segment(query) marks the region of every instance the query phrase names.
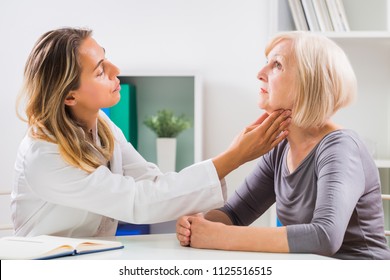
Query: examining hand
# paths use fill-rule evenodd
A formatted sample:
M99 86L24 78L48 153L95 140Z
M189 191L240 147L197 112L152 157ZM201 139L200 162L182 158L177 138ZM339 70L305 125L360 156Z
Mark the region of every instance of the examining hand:
M222 179L233 170L247 162L255 159L265 154L276 146L287 137L288 133L287 129L291 121L291 111L287 110L279 110L269 114L265 113L252 124L244 129L234 140L228 149L223 153L213 159L213 162L218 174L219 178Z
M288 131L286 130L290 123L291 119L290 116L292 111L286 110L278 110L271 114L265 113L258 118L254 123L247 127L237 136L229 147L228 151L233 151L239 155L238 160L240 165L244 163L257 158L263 155L272 149L288 136Z

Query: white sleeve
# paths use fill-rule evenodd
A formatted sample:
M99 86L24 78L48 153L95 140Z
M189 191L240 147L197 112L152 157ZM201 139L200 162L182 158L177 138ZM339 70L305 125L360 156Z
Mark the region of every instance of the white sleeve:
M122 131L102 112L101 115L105 120L108 124L114 136L116 143L112 159L110 163L111 167L110 168L113 173L121 174L127 176L133 177L135 181L149 179L153 180L155 176L163 175L162 173L156 165L150 162L147 162L138 152L126 139Z
M148 163L143 159L137 162L132 160L126 168L126 173L133 173L135 176L125 176L121 174L114 174L105 166L100 167L90 174L68 164L63 160L58 151L57 145L42 141L35 141L24 158L24 165L26 181L33 192L42 199L49 202L88 211L131 223L156 223L175 219L182 215L206 211L223 205L223 196L220 183L213 163L209 160L190 166L177 173L162 174L153 164Z

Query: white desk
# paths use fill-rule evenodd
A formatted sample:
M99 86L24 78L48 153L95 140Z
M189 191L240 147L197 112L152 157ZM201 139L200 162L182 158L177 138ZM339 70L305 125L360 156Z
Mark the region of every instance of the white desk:
M326 259L331 260L331 258L321 256L312 254L292 254L270 253L242 252L214 250L198 249L187 247L182 247L177 240L175 234L152 234L146 235L123 236L115 237L115 239L122 242L125 248L120 250L109 251L63 258L63 259L76 260L74 259L97 260L101 259L110 260L208 260L268 260L324 260Z

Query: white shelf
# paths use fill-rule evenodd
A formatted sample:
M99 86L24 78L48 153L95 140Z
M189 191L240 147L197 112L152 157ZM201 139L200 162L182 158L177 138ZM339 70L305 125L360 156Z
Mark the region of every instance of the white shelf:
M386 31L361 31L339 32L316 32L308 31L314 33L321 34L328 37L329 38L339 40L339 39L352 40L366 40L366 39L382 41L390 41L390 32ZM281 32L285 32L283 31L278 31Z
M337 38L346 39L373 39L386 40L390 40L390 32L386 31L352 31L348 32L324 32L320 33L330 38L332 38L339 39Z
M390 168L390 160L384 159L377 159L379 160L375 160L376 166L379 168Z

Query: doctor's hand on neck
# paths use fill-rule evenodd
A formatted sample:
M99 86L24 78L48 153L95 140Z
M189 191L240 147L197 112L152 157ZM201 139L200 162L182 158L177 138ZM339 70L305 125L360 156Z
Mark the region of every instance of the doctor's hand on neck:
M276 146L287 137L288 133L287 129L291 121L291 111L287 110L278 110L270 114L266 113L262 114L255 122L244 129L240 134L236 136L234 140L228 149L219 155L212 159L220 179L224 178L228 174L246 162L253 160L265 154Z

